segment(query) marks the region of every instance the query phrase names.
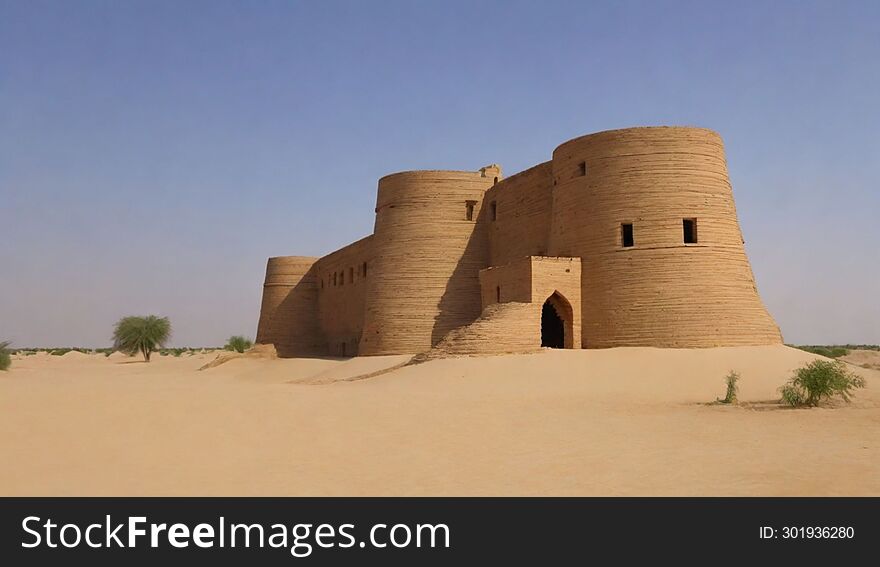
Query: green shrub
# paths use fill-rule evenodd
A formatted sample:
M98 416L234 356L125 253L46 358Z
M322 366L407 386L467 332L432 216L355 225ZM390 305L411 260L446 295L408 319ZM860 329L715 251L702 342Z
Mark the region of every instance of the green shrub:
M240 353L242 353L252 347L253 343L250 339L243 336L231 336L224 347L225 350L234 351Z
M0 343L0 371L4 371L8 370L12 363L11 356L11 352L9 349L10 342L4 341Z
M188 351L188 348L164 348L159 351L161 356L169 356L180 357L183 353Z
M164 345L171 336L171 325L168 317L148 316L130 316L122 318L116 323L113 334L114 348L127 355L132 356L138 353L142 353L146 362L150 362L151 353Z
M854 390L865 387L864 379L850 371L842 361L836 361L814 360L808 364L795 370L793 375L786 384L779 389L783 402L791 406L804 406L815 407L824 399L829 399L835 396L839 396L849 403Z
M802 350L830 358L837 358L849 354L849 348L835 345L801 345L794 347Z
M721 403L730 404L737 404L738 384L740 377L738 372L731 370L724 379L727 387L725 398L717 400Z

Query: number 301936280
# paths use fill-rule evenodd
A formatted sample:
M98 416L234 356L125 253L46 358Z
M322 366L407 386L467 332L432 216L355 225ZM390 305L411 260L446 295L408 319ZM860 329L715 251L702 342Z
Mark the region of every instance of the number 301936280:
M802 526L785 526L779 529L767 526L760 527L760 539L854 539L854 527Z

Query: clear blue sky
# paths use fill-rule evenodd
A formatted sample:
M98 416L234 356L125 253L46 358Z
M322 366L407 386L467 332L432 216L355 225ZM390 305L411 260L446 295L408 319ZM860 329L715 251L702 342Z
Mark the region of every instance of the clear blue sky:
M724 137L741 222L760 292L790 343L880 342L880 2L391 2L0 1L0 336L21 345L106 346L113 322L121 315L155 313L172 317L177 345L219 345L228 335L255 332L266 257L276 255L321 255L371 232L377 178L392 171L423 168L475 169L496 161L510 174L545 160L556 145L575 136L604 129L657 124L699 125L715 129Z

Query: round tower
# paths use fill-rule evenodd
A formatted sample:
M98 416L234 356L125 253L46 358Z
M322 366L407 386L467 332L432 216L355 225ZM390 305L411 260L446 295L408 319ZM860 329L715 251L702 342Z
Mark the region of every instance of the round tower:
M651 127L608 131L576 138L560 145L553 153L553 200L549 255L582 257L582 341L585 348L621 346L698 347L781 343L781 334L758 296L752 271L745 253L720 136L711 130L686 127Z
M479 270L487 266L487 247L485 229L478 220L485 211L481 211L484 192L500 178L500 167L490 166L475 172L451 171L412 171L393 174L379 179L373 244L374 256L368 280L365 317L359 352L368 355L424 352L453 329L471 323L479 316L481 309Z
M303 356L324 354L324 348L317 317L317 279L311 267L319 258L295 256L272 257L268 260L256 340L256 344L274 344L279 356Z

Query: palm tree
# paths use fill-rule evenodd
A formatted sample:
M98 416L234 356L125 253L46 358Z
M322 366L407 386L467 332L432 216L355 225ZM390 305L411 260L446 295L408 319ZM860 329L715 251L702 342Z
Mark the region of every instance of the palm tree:
M130 316L122 318L116 323L113 334L114 348L130 356L134 355L139 352L143 354L146 362L150 362L151 353L166 343L171 336L171 325L168 317L148 316Z

